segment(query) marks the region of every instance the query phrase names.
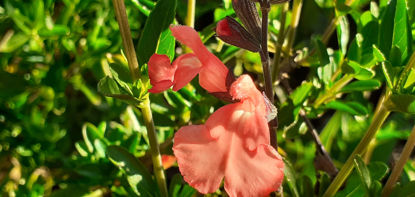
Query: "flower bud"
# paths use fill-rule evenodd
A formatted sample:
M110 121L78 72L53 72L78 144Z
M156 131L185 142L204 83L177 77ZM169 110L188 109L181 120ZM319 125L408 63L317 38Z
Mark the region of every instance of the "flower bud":
M236 14L246 28L249 33L251 33L258 42L259 44L261 41L261 25L259 15L254 2L251 0L232 0L232 4Z
M222 40L227 43L253 52L258 52L260 49L260 43L243 27L234 19L230 17L226 17L226 18L222 20L217 23L216 32L217 36Z

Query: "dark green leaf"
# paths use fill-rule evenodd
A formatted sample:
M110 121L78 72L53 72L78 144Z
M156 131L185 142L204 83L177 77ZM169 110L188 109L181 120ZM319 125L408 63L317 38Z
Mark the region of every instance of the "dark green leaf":
M415 97L414 95L400 94L394 94L389 97L385 104L386 108L392 111L396 111L408 113L413 114L415 113Z
M189 197L193 196L196 192L196 190L191 187L187 184L185 183L181 175L179 174L175 174L172 178L169 188L169 196L172 197Z
M412 181L404 185L397 185L395 189L394 189L392 193L393 193L395 197L415 197L415 181Z
M147 19L147 20L140 38L137 49L138 62L141 65L145 64L149 59L157 50L159 43L159 38L163 31L166 31L173 20L175 15L176 5L176 0L159 0Z
M107 155L111 162L119 168L123 172L126 177L128 182L132 188L135 193L140 196L157 196L159 195L157 187L152 179L150 174L143 164L138 160L133 155L123 148L118 146L109 146L107 149Z

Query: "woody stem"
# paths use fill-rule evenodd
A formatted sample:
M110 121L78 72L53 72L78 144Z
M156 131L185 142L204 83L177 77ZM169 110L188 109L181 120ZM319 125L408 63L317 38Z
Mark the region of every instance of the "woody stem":
M272 80L271 71L269 63L268 44L268 16L270 8L270 4L268 0L264 0L259 4L261 5L262 17L262 24L261 45L261 49L260 53L263 71L263 73L265 84L265 93L268 98L271 102L272 103L274 103L274 97L272 85ZM271 144L274 148L277 148L277 141L276 134L274 128L278 127L278 123L277 119L273 119L275 120L270 121L269 125Z

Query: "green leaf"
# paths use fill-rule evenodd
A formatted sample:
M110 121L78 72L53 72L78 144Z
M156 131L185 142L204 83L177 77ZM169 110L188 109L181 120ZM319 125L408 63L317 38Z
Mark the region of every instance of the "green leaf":
M94 144L93 144L95 140L99 138L99 133L100 133L96 127L90 123L85 123L82 128L82 133L84 141L86 145L87 149L90 153L93 153L94 151Z
M159 43L159 38L163 31L166 31L173 20L175 15L176 5L176 0L159 0L147 19L147 20L140 38L137 49L138 62L141 65L145 64L149 59L157 50Z
M394 70L392 66L389 62L382 62L381 66L382 68L383 73L385 77L388 87L392 89L393 91L394 87L394 77L395 73Z
M284 165L285 163L284 172L284 177L285 181L288 185L290 190L291 190L292 194L292 196L297 197L299 197L299 192L297 188L296 178L295 171L292 165L287 159L283 157Z
M407 183L404 185L398 185L398 183L392 193L396 197L415 197L415 181L410 181L412 182Z
M350 32L349 23L346 16L341 16L339 19L339 23L337 26L337 31L338 43L340 43L341 50L343 54L346 54L347 52L347 47L349 40L350 36Z
M364 115L368 114L368 110L361 104L357 102L352 101L350 102L332 101L325 105L326 108L333 109L341 111L347 112L353 115Z
M380 29L379 47L385 55L387 57L391 57L391 51L394 46L401 51L401 55L400 60L405 61L408 57L412 51L412 47L411 43L412 41L412 37L405 0L391 0L385 10L381 20ZM394 64L394 66L399 66L404 62L398 62L400 63Z
M123 92L121 88L119 85L116 80L108 76L106 76L100 80L98 84L98 92L99 92L106 96L116 98L124 101L131 104L136 105L140 104L141 102L140 100L130 95L128 95L124 90Z
M403 88L407 88L415 83L415 69L413 68L411 68L409 72L409 74Z
M168 56L171 62L173 60L175 53L175 38L174 38L170 29L165 29L167 30L163 31L160 37L159 45L157 49L157 54L164 54Z
M30 38L31 37L23 33L12 34L11 32L10 39L4 41L7 41L5 42L0 42L1 43L3 43L0 46L0 52L5 53L9 53L14 51L17 49L21 48ZM5 38L7 35L6 33Z
M351 83L342 88L341 92L345 92L362 91L368 91L377 89L381 86L381 82L377 80L373 79L369 80L356 81Z
M70 31L68 27L63 25L56 25L51 29L43 28L38 31L39 36L44 37L62 36L69 35Z
M106 96L116 95L120 95L122 94L120 89L118 86L117 82L112 78L108 76L106 76L100 80L98 84L98 91Z
M306 99L310 92L313 86L314 85L310 82L306 82L308 83L303 83L302 85L298 87L291 93L289 97L292 99L294 106L299 106L297 105L302 104L305 99Z
M192 187L185 183L181 175L179 174L175 174L172 178L169 188L169 196L172 197L189 197L193 196L196 192L196 190L192 188Z
M373 54L377 60L377 61L382 62L386 61L386 57L385 56L382 52L376 45L372 45L373 49Z
M413 114L415 113L415 97L414 95L400 94L394 94L389 97L390 98L386 101L385 106L391 111L396 111Z
M107 155L111 162L119 168L123 173L126 177L128 182L135 193L140 196L159 196L158 190L156 185L152 179L151 175L143 164L133 155L123 148L118 146L109 146L107 149Z
M362 159L359 155L356 155L354 159L354 164L355 166L359 176L365 188L368 195L370 196L370 191L372 183L372 178L371 180L370 172L366 165Z

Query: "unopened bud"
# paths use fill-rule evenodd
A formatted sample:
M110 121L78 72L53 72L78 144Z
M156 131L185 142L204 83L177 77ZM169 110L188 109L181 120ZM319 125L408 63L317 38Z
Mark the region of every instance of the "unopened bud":
M227 43L253 52L258 52L260 49L260 43L242 26L234 19L230 17L226 17L226 18L222 20L217 23L216 32L217 36L222 40Z
M252 35L259 41L259 44L261 41L261 25L259 15L254 2L251 0L232 0L232 4L236 14L248 31Z

